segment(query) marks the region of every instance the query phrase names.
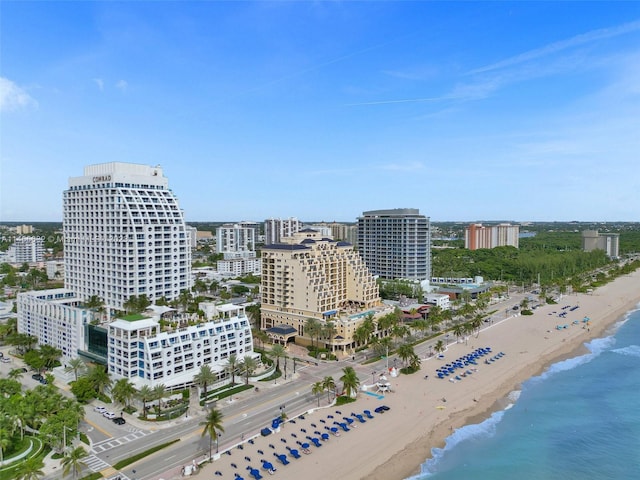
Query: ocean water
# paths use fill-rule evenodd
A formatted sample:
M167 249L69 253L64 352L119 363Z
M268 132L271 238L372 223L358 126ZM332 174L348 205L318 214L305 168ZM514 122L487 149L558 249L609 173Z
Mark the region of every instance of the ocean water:
M541 375L530 379L522 385L522 390L509 395L512 402L505 410L497 412L481 424L468 425L453 432L442 449L434 448L430 459L421 465L421 473L410 480L505 480L509 479L528 480L556 479L565 480L640 479L640 311L636 310L628 314L618 323L610 336L594 340L586 345L590 353L554 364Z

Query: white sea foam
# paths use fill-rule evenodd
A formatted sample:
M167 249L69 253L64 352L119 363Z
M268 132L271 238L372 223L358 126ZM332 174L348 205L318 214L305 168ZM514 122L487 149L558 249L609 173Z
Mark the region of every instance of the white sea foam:
M617 349L613 349L612 352L623 355L627 356L640 357L640 346L636 345L631 345L629 346Z
M446 439L444 448L433 448L431 452L433 456L421 465L421 474L406 480L422 478L431 474L435 473L435 468L437 464L446 452L451 450L461 443L470 439L485 438L489 438L495 434L496 428L504 416L504 411L494 412L488 419L479 424L467 425L456 430Z

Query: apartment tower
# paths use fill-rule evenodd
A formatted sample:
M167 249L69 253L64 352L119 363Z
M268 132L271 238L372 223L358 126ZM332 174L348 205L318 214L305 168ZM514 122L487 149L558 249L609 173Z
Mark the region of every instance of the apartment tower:
M366 211L358 220L358 251L372 274L384 279L390 279L427 280L431 278L431 238L429 218L420 214L418 209L399 209Z

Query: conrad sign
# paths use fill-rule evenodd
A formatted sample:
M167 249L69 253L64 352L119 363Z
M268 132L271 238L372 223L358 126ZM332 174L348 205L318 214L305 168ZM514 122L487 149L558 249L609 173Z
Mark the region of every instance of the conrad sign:
M93 183L107 182L111 181L111 175L102 175L100 176L94 176L92 179Z

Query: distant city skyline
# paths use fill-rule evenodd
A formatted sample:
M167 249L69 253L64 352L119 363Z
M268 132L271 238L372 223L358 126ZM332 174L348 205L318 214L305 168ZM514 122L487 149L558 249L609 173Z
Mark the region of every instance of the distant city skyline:
M435 222L639 221L640 217L640 176L636 173L640 139L640 2L34 2L3 2L0 29L2 61L0 75L0 222L62 222L62 192L86 165L115 162L161 165L189 223L296 217L302 221L353 222L366 210L415 208Z

